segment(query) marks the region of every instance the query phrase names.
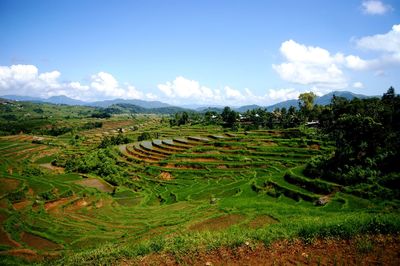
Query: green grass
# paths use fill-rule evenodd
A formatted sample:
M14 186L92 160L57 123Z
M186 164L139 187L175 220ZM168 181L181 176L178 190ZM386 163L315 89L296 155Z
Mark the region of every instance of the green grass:
M154 252L170 252L177 255L225 246L234 247L248 241L267 244L282 238L300 238L308 242L320 237L332 237L349 238L362 234L396 234L400 231L399 201L378 202L364 199L348 193L336 184L303 176L302 170L308 159L314 156L332 152L332 145L314 139L300 138L285 138L285 130L278 135L273 131L252 131L246 135L241 131L228 136L218 126L184 126L180 128L157 127L160 118L140 116L128 122L140 126L138 131L124 133L133 138L145 131L159 134L158 141L139 144L127 145L132 151L136 145L143 156L163 152L163 156L154 156L154 163L120 152L116 146L110 152L114 158L116 173L105 178L114 178L119 185L113 193L104 193L96 189L76 184L83 177L78 173L59 174L50 170L40 173L32 170L55 159L62 165L69 157L96 152L102 134L111 134L124 118L113 118L108 128L90 130L79 133L84 137L79 145L70 144L72 134L67 134L51 139L60 149L58 153L47 155L35 161L30 159L41 154L39 150L28 153L25 161L9 155L33 144L26 141L0 138L0 150L8 153L0 153L0 172L3 176L22 180L17 189L9 191L5 185L7 178L0 178L4 203L0 213L6 216L3 226L15 241L21 242L20 237L21 232L32 232L55 243L64 245L60 260L44 262L51 265L110 264L121 258L130 258ZM240 215L241 220L229 226L222 225L219 231L192 231L192 226L214 217L222 217L226 215ZM278 223L262 225L258 230L243 226L258 215L273 217ZM323 196L330 196L330 201L324 206L315 206L314 202ZM19 264L19 258L0 256L5 264ZM208 142L189 140L189 135L209 138ZM28 207L15 210L12 206L25 201L29 202ZM67 122L72 126L77 126L85 122L72 119ZM359 242L360 250L369 250L368 243ZM312 144L321 144L320 150L312 149ZM170 141L177 138L187 140L182 142ZM24 248L36 249L23 243ZM91 173L85 175L101 178ZM176 142L178 149L171 149ZM224 138L208 137L223 135ZM31 169L28 175L24 169ZM190 147L183 142L191 143ZM1 246L3 250L10 248Z

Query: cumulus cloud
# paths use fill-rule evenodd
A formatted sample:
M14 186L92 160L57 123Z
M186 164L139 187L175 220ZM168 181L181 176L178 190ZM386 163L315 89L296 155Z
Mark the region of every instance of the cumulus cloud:
M356 55L345 55L339 52L334 55L324 48L313 46L308 46L298 43L293 40L286 41L281 44L280 51L285 61L280 64L273 64L272 66L282 79L297 84L313 86L325 89L342 89L348 87L348 78L345 70L362 71L374 70L384 74L384 69L400 64L400 24L393 26L389 32L370 36L366 36L359 39L355 39L356 47L364 50L378 52L378 56L371 59L364 59Z
M104 72L100 72L90 76L89 84L82 84L76 81L68 82L59 81L61 74L59 71L55 71L40 73L37 67L33 65L14 65L10 66L0 66L0 95L11 94L37 96L45 98L58 95L64 95L75 99L86 100L98 100L114 98L124 98L128 99L137 98L146 98L147 96L130 84L125 84L121 86L115 78L111 74Z
M392 29L388 32L384 34L379 34L371 36L367 36L356 40L356 45L360 48L364 49L390 53L400 53L400 24L392 25Z
M287 88L285 89L270 89L268 93L268 95L272 100L276 100L283 101L293 99L297 99L301 92L293 88Z
M377 0L368 0L362 2L361 6L363 13L371 15L382 15L394 9L389 5L385 4L381 1Z
M336 64L345 62L345 58L340 52L332 56L328 50L319 47L307 46L298 43L292 40L281 43L280 51L283 57L288 61L278 65L273 65L273 69L279 74L282 79L293 83L305 85L313 85L325 87L339 88L343 88L347 86L347 82L342 70Z
M361 89L359 88L364 88L364 86L362 82L356 82L354 83L353 83L352 87L354 88Z
M245 88L242 90L237 89L230 86L225 86L221 89L212 89L206 86L201 85L198 81L187 79L179 75L175 80L166 82L158 85L158 89L167 97L168 101L177 104L185 104L194 103L202 105L227 105L236 106L248 104L256 104L264 106L268 105L274 102L291 99L296 99L300 93L300 92L294 89L270 89L263 95L256 95L249 88Z

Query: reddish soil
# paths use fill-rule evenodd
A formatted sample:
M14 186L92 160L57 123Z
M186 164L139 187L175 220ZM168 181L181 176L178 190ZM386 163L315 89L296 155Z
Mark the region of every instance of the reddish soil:
M229 215L225 215L214 218L211 218L196 224L190 226L189 230L194 231L204 231L208 230L210 231L221 230L227 228L244 220L244 216L236 214L227 214Z
M35 262L42 261L45 259L54 259L58 257L60 253L56 252L46 252L39 254L35 251L28 249L14 249L12 250L6 251L2 251L1 250L0 255L5 254L13 256L19 257L29 262Z
M40 166L47 169L52 171L56 173L64 173L64 168L62 167L53 166L51 163L46 163L44 164L40 164Z
M218 249L210 251L201 251L194 254L187 254L179 256L170 254L153 254L134 260L123 260L118 263L121 265L396 265L400 265L400 240L399 236L366 236L347 240L332 240L327 239L314 241L311 245L298 240L292 241L278 241L267 247L261 244L255 245L248 243L237 248L230 248L222 247ZM363 248L363 243L370 243L369 248Z
M5 221L7 217L5 215L1 214L0 215L0 245L4 245L14 247L20 247L21 245L15 241L11 239L11 238L7 232L4 229L2 225L4 221Z
M7 209L8 207L8 200L4 198L0 200L0 208Z
M46 211L49 211L56 208L61 205L63 205L68 202L68 201L73 199L75 197L70 197L66 198L62 198L54 201L48 202L44 205Z
M318 144L313 144L309 146L310 149L319 150L320 150L320 145Z
M20 181L15 179L7 178L0 178L0 196L2 196L7 193L11 191L15 191L18 187L20 183Z
M55 250L60 249L63 247L62 246L51 241L47 239L31 234L32 233L23 232L21 235L21 240L28 245L36 249L41 250Z
M273 224L278 222L278 221L271 217L266 215L261 215L263 216L258 216L256 217L247 224L249 227L255 229L260 228L267 224Z
M113 190L113 188L109 185L95 178L85 178L85 179L78 181L75 183L82 185L95 188L103 192L112 192Z
M20 202L14 203L12 204L14 209L16 210L20 210L25 208L31 204L32 202L28 200L25 200Z
M170 174L172 173L166 172L162 172L159 176L160 179L165 180L170 180L174 179L172 175Z
M179 161L188 162L219 162L219 160L211 158L181 158L183 159L179 159Z

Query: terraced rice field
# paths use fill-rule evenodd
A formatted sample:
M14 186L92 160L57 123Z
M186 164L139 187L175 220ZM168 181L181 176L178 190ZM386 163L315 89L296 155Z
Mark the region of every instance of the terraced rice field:
M74 252L111 243L125 244L134 243L160 236L173 237L183 233L222 231L232 228L243 228L255 230L298 219L305 216L326 218L360 212L375 207L371 202L343 193L339 185L321 180L310 179L302 175L302 170L307 160L313 156L332 151L330 145L319 140L286 137L286 131L259 131L226 133L217 128L203 129L189 128L167 129L159 133L160 138L113 147L118 160L135 184L135 188L115 187L96 176L76 173L65 173L60 169L53 169L48 165L53 155L69 149L67 145L60 147L32 143L33 136L0 137L0 216L1 254L17 255L29 259L37 259L44 256L57 256L62 250ZM323 207L315 203L324 200ZM34 170L40 169L42 174Z

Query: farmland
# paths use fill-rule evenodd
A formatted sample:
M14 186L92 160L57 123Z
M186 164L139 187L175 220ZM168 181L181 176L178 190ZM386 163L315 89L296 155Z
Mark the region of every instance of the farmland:
M98 111L83 107L86 111L73 117L70 111L49 104L47 112L58 110L54 118L40 123L36 131L0 136L0 216L1 228L0 259L6 264L39 262L71 265L120 263L126 259L135 264L139 257L150 254L171 254L176 262L190 254L213 252L219 249L245 247L255 249L275 244L279 241L299 241L316 244L327 239L351 240L366 245L374 245L374 235L395 237L391 241L385 240L388 245L393 242L398 246L398 234L400 227L399 202L397 196L389 198L369 198L346 183L304 174L307 163L313 158L332 155L335 150L335 142L312 129L302 126L290 128L227 128L217 124L186 123L178 126L169 124L167 115L114 115L109 118L91 117L87 115ZM52 135L42 130L52 128L72 128L66 132ZM144 133L149 133L147 139L138 141ZM379 191L388 191L387 187L378 185ZM87 123L102 125L88 128ZM302 259L301 254L293 260ZM69 119L63 118L69 112Z

